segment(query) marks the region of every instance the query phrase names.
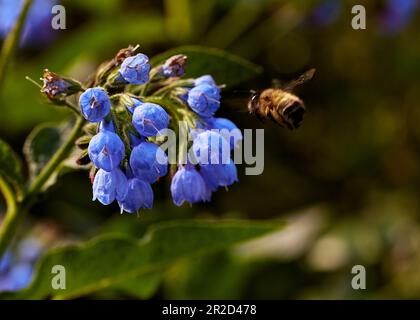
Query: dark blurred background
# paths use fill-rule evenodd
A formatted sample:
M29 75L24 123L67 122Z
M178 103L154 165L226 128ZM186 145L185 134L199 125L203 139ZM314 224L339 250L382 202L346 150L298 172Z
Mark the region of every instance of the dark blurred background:
M36 79L40 77L44 68L82 80L100 63L128 44L140 44L140 51L150 56L179 45L196 44L224 49L265 67L260 77L238 87L226 89L219 115L229 117L241 128L265 128L265 170L261 176L246 176L240 167L240 182L226 191L218 190L210 204L178 208L171 203L168 180L153 186L156 193L155 209L141 213L139 219L160 219L196 216L236 217L258 219L286 219L290 223L285 230L235 249L192 260L184 260L173 266L167 274L156 298L420 298L420 136L418 95L420 91L419 3L415 0L385 1L356 1L194 0L139 1L117 0L62 0L67 16L67 29L45 35L39 31L21 46L0 93L0 135L20 153L25 137L40 122L66 120L71 114L47 104L37 88L23 78L27 75ZM57 238L78 239L90 236L114 219L138 219L134 216L119 216L117 206L105 207L92 200L87 171L65 173L31 211L28 226L35 220L57 230ZM306 104L307 114L299 130L288 131L270 123L263 124L245 112L249 90L269 87L273 78L290 80L312 66L317 69L316 77L296 91ZM367 290L351 290L351 267L358 263L367 269ZM363 4L367 12L367 30L353 30L351 8L356 4ZM109 297L130 297L130 293L103 293Z

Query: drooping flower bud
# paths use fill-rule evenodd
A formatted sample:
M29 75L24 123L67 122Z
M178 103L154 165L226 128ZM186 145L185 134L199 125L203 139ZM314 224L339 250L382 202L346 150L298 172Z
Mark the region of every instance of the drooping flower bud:
M156 104L152 103L143 103L135 109L133 115L132 122L134 126L140 134L147 137L151 137L157 135L159 131L168 127L169 121L169 117L165 110L160 106Z
M115 199L118 201L123 201L127 194L128 190L128 185L126 177L123 173L119 168L115 168L113 171L109 172L101 169L96 173L93 184L93 201L99 200L102 204L107 205L111 204Z
M150 69L149 58L145 55L140 53L136 55L126 58L122 63L119 72L122 78L127 82L131 84L136 84L138 85L146 83L149 79L149 75Z
M107 116L110 111L111 105L107 92L102 88L98 87L88 89L79 97L79 103L82 113L86 120L93 122L98 122L102 120Z
M74 80L67 78L62 77L59 75L46 69L45 70L42 78L43 82L43 86L41 91L47 95L49 99L53 100L62 97L68 96L78 92L81 90L81 84Z
M218 109L220 105L220 90L218 87L207 84L201 84L196 86L189 91L188 98L188 104L194 112L205 118L212 117Z
M106 171L111 171L115 168L118 167L122 160L123 159L125 150L123 142L117 134L109 130L108 131L109 127L105 126L100 131L100 132L91 139L88 149L89 157L95 166L102 169Z
M125 211L129 213L133 213L138 212L141 208L145 208L150 209L153 205L153 191L149 183L134 177L128 180L128 191L126 196L123 200L118 202L121 209L121 212Z
M187 60L187 56L180 54L179 55L175 55L166 60L162 67L162 72L163 76L168 77L180 77L184 75L185 73L185 67Z
M211 191L215 191L219 187L226 187L238 181L237 170L236 166L232 160L227 164L216 164L200 165L200 173L207 185L211 190Z
M150 183L154 183L158 178L166 175L167 171L168 159L164 151L157 145L153 143L149 142L142 142L133 148L130 157L130 166L132 169L135 177Z
M187 166L180 168L176 173L172 179L171 186L171 192L174 204L180 206L186 201L190 203L195 203L209 200L209 193L205 183L201 175L191 166L187 165Z
M102 83L109 76L115 80L120 76L118 71L119 67L125 59L134 55L138 47L138 45L134 47L130 45L129 47L121 49L117 53L114 58L101 64L98 68L95 76L97 83ZM114 81L110 81L111 84ZM121 81L124 82L126 81Z

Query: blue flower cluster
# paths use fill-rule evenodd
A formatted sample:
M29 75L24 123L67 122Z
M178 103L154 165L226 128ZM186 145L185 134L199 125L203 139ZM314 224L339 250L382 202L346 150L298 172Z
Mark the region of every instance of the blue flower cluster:
M82 115L90 122L99 123L98 132L90 141L88 147L88 154L91 161L98 170L94 176L93 185L93 200L97 200L106 206L117 200L122 211L133 213L142 208L151 208L153 203L153 192L150 184L155 182L162 176L167 175L167 157L157 144L145 140L146 137L152 137L158 135L160 130L167 128L169 121L169 116L161 106L151 103L143 103L137 99L132 99L132 104L126 107L132 114L132 126L138 131L130 139L128 149L132 151L129 157L129 163L126 167L125 173L122 169L122 163L126 154L126 147L120 135L116 133L115 125L110 112L111 108L111 101L105 89L101 87L88 88L79 98L79 103ZM142 54L138 54L127 58L123 61L119 70L120 76L130 84L142 84L148 81L150 66L148 62L148 57Z
M213 117L220 106L220 90L213 78L209 75L204 75L194 80L194 87L189 90L181 99L187 102L190 108L199 116L200 120L196 124L198 128L191 130L193 141L192 147L194 159L189 159L196 162L196 167L189 163L185 166L181 166L173 178L171 185L171 192L175 204L179 206L185 201L191 203L206 201L210 201L212 193L220 187L228 187L238 180L236 166L230 156L230 150L234 149L242 138L242 133L233 122L227 119Z
M171 183L171 191L174 203L179 206L185 202L193 203L205 201L210 201L212 193L220 187L228 187L238 180L236 166L230 157L229 148L229 143L223 136L216 132L209 130L205 130L197 135L193 142L192 148L195 159L197 163L195 166L190 163L180 167L174 176Z
M112 65L117 64L116 69L101 71L106 79L87 89L80 95L79 104L81 113L88 122L96 124L96 133L89 140L86 153L92 164L93 199L107 206L117 200L122 212L134 213L143 208L152 208L154 195L151 185L168 174L169 161L167 155L159 145L162 141L160 137L163 130L179 125L173 121L187 119L193 139L191 144L192 156L186 165L171 163L176 170L171 183L171 191L174 203L178 206L185 202L194 203L204 201L210 201L212 193L220 187L226 187L238 180L236 167L230 156L231 152L242 137L238 128L228 119L214 117L215 112L219 109L221 96L220 88L210 75L184 80L178 78L185 74L184 69L187 57L183 55L172 56L160 65L152 69L147 56L141 53L134 55L134 50L123 50L123 59L114 59ZM176 89L182 89L185 94L180 100ZM131 86L121 90L127 83ZM232 131L236 131L237 135L231 135ZM113 87L113 96L109 93ZM47 83L56 84L55 80Z
M121 168L122 162L125 156L125 144L116 132L113 122L105 119L109 111L109 99L105 98L103 88L91 88L80 96L80 104L83 115L90 121L100 121L99 132L89 141L88 152L89 158L98 170L95 175L93 183L93 200L99 200L102 204L107 205L117 200L121 210L132 213L137 211L141 208L151 208L153 203L153 194L150 184L156 182L158 178L167 174L167 157L157 144L133 137L130 144L131 153L129 157L129 162L124 173ZM167 127L169 118L164 109L157 105L145 103L137 106L134 111L132 123L142 137L151 137L158 134L159 130Z

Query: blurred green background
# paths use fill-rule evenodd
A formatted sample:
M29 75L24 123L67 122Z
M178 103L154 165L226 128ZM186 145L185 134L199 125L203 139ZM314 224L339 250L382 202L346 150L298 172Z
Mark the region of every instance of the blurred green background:
M54 234L54 242L76 240L89 237L105 227L112 231L132 223L142 224L146 221L187 217L210 217L288 220L288 226L282 231L231 250L180 261L169 269L153 298L239 298L258 299L298 298L420 298L420 136L418 95L420 91L420 69L419 14L413 10L404 16L397 28L390 27L386 15L390 1L352 1L198 0L134 1L124 0L62 0L67 16L67 30L55 31L55 38L47 45L21 47L0 91L0 136L20 154L25 137L40 122L66 120L71 114L47 104L37 88L23 78L27 75L36 79L40 77L44 68L82 80L100 63L128 44L140 44L140 51L150 56L180 45L194 44L224 49L264 67L262 76L238 87L225 89L219 115L229 117L241 128L265 128L265 170L261 176L246 176L240 166L240 182L226 191L218 190L210 204L178 208L171 203L168 180L155 185L155 209L141 212L140 217L119 215L116 205L105 207L91 200L91 186L86 171L65 173L31 210L26 223L29 231L36 220L37 227ZM271 123L262 124L245 112L249 89L267 88L273 78L289 80L311 67L318 69L315 78L297 91L308 107L302 128L289 132ZM364 4L367 11L367 30L351 29L351 7L356 4ZM351 267L358 264L367 269L367 290L351 289ZM109 290L89 297L132 298L130 291Z

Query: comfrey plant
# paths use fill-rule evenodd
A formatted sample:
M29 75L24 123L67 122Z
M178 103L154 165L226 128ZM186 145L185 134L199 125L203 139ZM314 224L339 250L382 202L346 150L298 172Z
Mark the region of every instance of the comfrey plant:
M170 188L174 203L179 206L186 202L193 203L210 201L212 193L220 187L226 187L238 180L236 167L230 156L230 152L241 137L239 129L230 120L214 116L220 105L221 89L210 75L205 75L196 79L183 79L187 60L186 55L174 55L162 63L152 68L148 58L145 54L137 53L137 47L129 47L121 50L112 60L101 65L91 81L85 86L75 80L69 79L46 70L42 79L44 84L41 90L53 103L60 105L70 96L80 93L78 101L78 108L72 107L73 111L81 113L87 123L84 127L85 134L75 142L81 150L78 164L91 166L90 175L93 187L93 199L107 206L117 200L122 212L134 213L143 208L151 208L153 204L153 192L151 185L170 173L172 179ZM180 126L187 132L191 139L179 141L179 157L174 161L169 158L162 146L168 131L179 132ZM240 134L232 135L228 134L234 129ZM189 148L188 155L182 153Z
M137 52L137 47L130 47L120 50L114 58L100 65L88 80L82 83L46 70L42 78L43 86L32 80L55 106L69 108L75 115L74 119L58 124L39 123L25 140L23 152L26 162L22 160L4 140L0 138L0 190L6 211L0 223L0 290L13 291L26 286L32 277L32 263L41 250L25 244L32 256L21 255L20 245L16 246L17 232L25 221L24 217L45 190L53 184L65 167L74 166L76 153L77 165L90 168L93 198L104 204L118 203L122 212L134 212L154 206L152 184L168 176L173 200L176 205L210 200L212 193L220 187L227 187L237 180L236 163L242 162L236 150L243 151L244 163L256 166L249 169L251 174L262 173L263 163L256 160L263 156L263 128L256 132L256 151L253 155L251 129L244 130L244 143L238 143L243 135L230 120L215 117L220 106L221 88L208 73L213 74L225 84L233 87L251 79L263 71L260 67L239 57L220 50L194 46L188 46L172 50L151 60L145 55ZM181 258L225 248L276 230L280 225L275 222L206 220L202 219L183 219L169 223L158 219L149 226L140 221L144 236L139 240L137 230L122 239L120 233L110 232L105 238L103 233L81 246L65 246L48 251L39 262L30 287L13 294L6 292L0 297L58 298L75 298L109 288L120 290L121 275L133 275L125 280L129 281L142 275L151 276L156 279L146 294L149 298L157 290L163 271ZM4 80L10 59L17 48L26 22L30 17L31 5L45 0L22 0L22 9L0 52L0 83ZM116 272L113 263L123 256L128 259ZM190 59L188 72L195 78L184 77L187 55ZM45 248L58 243L47 238ZM144 292L140 284L138 292Z

